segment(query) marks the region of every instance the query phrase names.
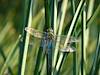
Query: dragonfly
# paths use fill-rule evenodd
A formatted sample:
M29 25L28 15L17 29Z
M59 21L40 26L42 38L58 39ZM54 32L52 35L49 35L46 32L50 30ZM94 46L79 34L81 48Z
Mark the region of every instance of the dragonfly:
M42 39L42 42L41 47L46 48L48 45L49 50L51 46L51 43L55 41L56 43L57 41L57 37L60 37L61 38L60 43L60 48L61 46L60 51L63 52L74 52L77 50L75 48L71 46L73 43L79 42L79 40L77 40L77 39L72 37L69 39L68 46L65 48L63 48L63 45L65 41L66 37L65 35L60 35L62 36L55 35L53 34L53 30L51 29L47 29L47 31L46 32L42 32L31 27L26 27L25 30L27 32L31 35L37 38Z
M74 38L70 38L68 44L69 45L65 48L63 48L63 43L65 42L66 36L64 35L60 35L62 36L55 35L53 34L53 30L52 29L48 29L44 32L42 32L33 28L29 27L26 27L25 30L27 32L33 36L37 38L42 39L41 42L40 48L41 46L43 49L43 53L45 53L44 56L46 53L47 59L47 74L51 75L52 69L52 52L53 42L60 42L60 47L61 47L60 51L63 52L69 52L67 53L71 52L75 52L76 51L75 48L71 47L71 44L77 42L78 42L78 40ZM59 41L57 41L57 38L61 38L61 40Z

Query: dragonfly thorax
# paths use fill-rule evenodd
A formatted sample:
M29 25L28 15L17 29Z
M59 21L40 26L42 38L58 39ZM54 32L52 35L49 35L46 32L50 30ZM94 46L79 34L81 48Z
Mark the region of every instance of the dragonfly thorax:
M51 32L45 32L44 37L44 38L48 40L52 40L53 38L53 34L52 36Z
M45 38L49 39L53 39L54 37L53 30L50 28L49 30L48 28L44 35L45 37Z

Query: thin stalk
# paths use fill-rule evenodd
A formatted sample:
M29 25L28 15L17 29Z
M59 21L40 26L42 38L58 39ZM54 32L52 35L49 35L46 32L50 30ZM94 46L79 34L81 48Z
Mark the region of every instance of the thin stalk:
M56 22L57 24L57 0L52 0L51 11L52 11L51 14L52 12L51 19L51 24L53 31L54 29L54 33L56 36L57 31L56 27L57 29L56 25L57 26ZM54 54L53 53L53 55L54 55ZM52 62L53 64L53 61ZM52 71L53 71L53 70L52 69Z
M19 42L21 38L21 35L20 35L17 40L13 47L6 60L1 70L0 75L4 75L5 68L6 69L9 65L8 64L12 57L14 53L15 53L18 46Z
M7 33L10 30L11 26L9 22L7 23L7 25L6 24L2 31L0 32L0 46L5 38ZM3 53L3 56L5 57L4 52L3 51L1 52L0 53ZM1 51L1 50L0 51ZM5 59L5 58L4 58Z
M0 33L0 46L5 37L7 33L11 27L10 22L7 23L7 24ZM2 56L5 62L6 58L6 57L1 47L0 53ZM8 70L10 73L12 75L12 71L10 67L8 67Z
M77 20L81 10L82 10L83 4L84 4L84 0L81 0L78 7L74 16L69 30L68 33L66 40L64 44L64 48L66 48L67 47L68 41L71 35L72 31L74 28L74 26ZM56 71L60 71L59 68L60 70L61 63L63 60L64 55L65 57L64 53L60 53L60 56L57 63L56 70Z
M8 22L7 24L0 33L0 44L1 44L5 37L7 33L11 27L10 23Z
M38 72L41 71L43 69L41 68L44 67L42 65L45 57L45 54L43 54L43 49L41 47L38 52L36 63L35 70L34 71L34 75L37 75L42 72ZM43 67L41 67L40 66L41 65ZM40 69L39 71L39 66L40 68Z
M89 0L89 5L87 15L87 20L91 17L93 13L94 3L95 0Z
M44 31L45 31L49 28L51 27L51 20L50 17L51 19L50 14L50 9L49 4L50 6L49 0L45 0L44 4L45 6L45 27Z
M39 75L39 68L40 66L43 62L42 63L44 57L43 57L43 49L42 50L40 45L41 45L41 39L39 39L34 37L31 42L33 42L33 46L31 48L29 48L29 53L28 52L29 56L28 57L29 58L29 61L27 62L27 67L26 70L27 72L25 73L27 75L33 74L33 75ZM36 28L37 30L43 31L43 28L44 28L44 14L43 14L43 9L39 11L38 16L40 14L41 16L39 16L39 18L37 19L38 24L36 23L36 26L33 27L33 28ZM28 71L29 69L30 71ZM36 18L34 17L36 19ZM35 63L33 64L33 63ZM41 14L40 13L41 13ZM33 22L33 21L32 21ZM36 21L35 21L36 22ZM43 57L43 58L42 57ZM34 60L34 61L33 61Z
M83 20L82 29L82 45L81 58L81 75L86 75L86 37L85 39L86 35L85 37L86 33L85 35L86 31L86 3L84 3L83 14L83 15L82 19L83 17L82 22Z
M89 74L90 75L95 75L95 74L97 70L96 71L96 66L98 66L97 63L99 62L100 65L99 59L100 61L100 38L99 25L98 27L98 34L97 41L97 45L95 54L93 64L91 68L91 70Z
M100 11L100 6L99 4L96 10L91 18L90 17L88 21L87 19L87 24L86 28L88 28L94 21L98 16ZM80 30L78 34L78 36L81 34L82 30Z
M63 0L63 1L60 13L61 17L60 23L59 26L58 36L60 36L61 35L64 22L65 15L67 7L68 1L69 0ZM57 37L57 40L54 53L53 62L53 69L54 69L56 64L58 52L59 47L60 43L59 40L60 42L60 37Z
M29 40L29 36L30 36L28 32L25 36L24 34L23 41L23 49L24 53L23 51L23 56L21 68L21 75L24 75L25 73L26 62L28 49ZM29 3L28 11L26 19L26 27L31 27L32 21L32 6L33 0L30 0ZM24 43L25 43L25 44L24 45Z
M46 75L46 58L45 56L44 61L43 67L40 74L41 75Z
M81 0L75 14L71 23L71 25L67 35L67 37L64 44L64 48L66 48L71 35L74 28L76 22L81 11L84 3L84 0Z
M93 22L98 16L100 12L100 4L99 4L93 15L87 23L87 27L89 27L89 24L90 26ZM91 13L91 15L92 15L92 14Z
M44 69L42 68L46 65L45 60L45 53L42 57L41 64L40 62L39 72L37 72L41 75L42 75L42 71L46 69Z
M48 32L47 31L47 29L54 27L51 25L51 12L50 5L52 5L52 0L51 1L49 0L45 0L45 5L44 3L45 7L45 26L44 31ZM52 47L48 48L48 47L52 45L50 44L51 42L52 41L47 41L49 46L46 47L46 51L47 61L47 75L51 75L52 69ZM50 2L51 2L51 3L50 4ZM47 37L47 36L46 35L46 37ZM45 51L45 50L44 49L44 51Z
M37 0L33 0L33 4L34 2L33 7L32 13L33 12L32 16L34 17L35 16L37 11L38 1Z
M57 31L57 0L53 0L53 3L52 8L53 8L52 12L51 25L53 25L54 35L56 35ZM53 72L53 67L52 70ZM53 53L53 55L54 55L54 54ZM53 64L53 61L52 62ZM52 64L52 66L53 66L53 65Z
M73 75L77 75L77 68L78 70L77 66L77 62L78 64L77 59L77 51L75 52L73 52ZM75 0L71 0L72 7L73 15L74 17L75 11ZM76 28L75 28L74 32L75 32L76 32ZM76 33L75 33L74 34L76 38ZM75 46L77 46L76 44Z
M6 57L3 51L4 51L0 45L0 54L3 58L5 62L6 61ZM13 72L11 71L13 71L10 67L9 65L8 67L8 73L9 71L11 75L13 75Z
M53 21L54 29L54 33L56 36L57 30L57 0L53 0L54 2L54 16L53 14L54 18L54 23Z
M74 16L75 12L75 0L71 0L72 9L72 13Z

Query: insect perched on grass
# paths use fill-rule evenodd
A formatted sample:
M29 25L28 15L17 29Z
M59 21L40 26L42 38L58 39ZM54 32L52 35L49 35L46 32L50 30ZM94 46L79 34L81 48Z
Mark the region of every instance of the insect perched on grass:
M25 30L26 31L33 36L37 38L38 38L42 39L42 43L41 47L42 45L44 49L45 46L49 46L47 47L50 48L50 44L54 42L56 42L57 37L60 37L61 38L60 43L60 51L63 52L75 52L76 51L74 47L71 46L71 44L78 42L80 41L78 40L77 39L72 37L69 39L68 46L65 48L64 49L62 44L65 42L66 36L64 35L58 36L53 34L53 30L52 29L48 29L47 32L42 32L33 28L29 27L26 27Z
M52 48L54 46L53 43L55 43L57 38L61 38L61 41L56 41L59 42L60 42L60 48L61 46L60 51L63 52L75 52L75 49L71 47L71 44L75 42L77 42L79 41L74 38L70 38L68 44L69 45L65 48L64 49L62 44L64 43L66 37L64 35L60 36L55 35L53 34L53 30L51 29L47 29L47 31L46 32L42 32L37 30L30 27L26 27L25 29L28 33L37 38L42 39L41 41L41 45L40 45L43 49L43 53L45 53L44 56L46 53L47 59L47 74L50 74L51 75L52 69L52 51L53 53Z

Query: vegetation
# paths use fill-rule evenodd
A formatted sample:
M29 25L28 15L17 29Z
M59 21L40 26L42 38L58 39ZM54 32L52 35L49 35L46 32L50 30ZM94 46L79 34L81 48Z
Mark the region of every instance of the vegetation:
M1 0L0 3L0 75L100 75L100 0L21 0L10 0L8 3L8 0ZM25 31L25 27L31 27L42 32L46 32L48 28L49 29L53 29L53 34L58 36L55 41L52 41L52 46L49 52L45 48L41 47L41 39L33 36L29 34L29 33ZM69 39L74 37L79 41L71 44L71 48L75 50L74 52L70 52L62 51L61 47L64 49L69 49ZM58 37L61 36L65 38Z

